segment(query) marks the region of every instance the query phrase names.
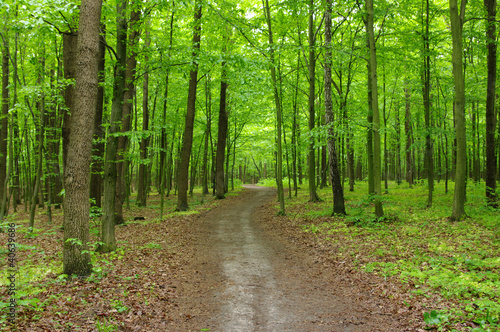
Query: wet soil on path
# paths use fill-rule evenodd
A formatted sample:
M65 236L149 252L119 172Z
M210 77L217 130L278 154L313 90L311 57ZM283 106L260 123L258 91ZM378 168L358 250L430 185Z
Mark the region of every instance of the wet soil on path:
M236 197L232 196L210 211L197 216L189 226L191 250L185 253L184 277L177 287L179 296L177 300L178 314L168 330L191 331L410 331L409 318L397 304L377 294L374 283L361 282L343 269L339 268L318 256L318 250L272 221L275 213L272 204L276 198L275 190L268 188L248 186Z

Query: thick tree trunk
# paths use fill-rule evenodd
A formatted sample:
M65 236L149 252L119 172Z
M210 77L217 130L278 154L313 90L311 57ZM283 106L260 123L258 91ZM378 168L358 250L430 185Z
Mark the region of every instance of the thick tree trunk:
M485 176L486 186L486 195L489 206L496 207L498 203L498 198L496 194L496 178L497 166L495 142L496 117L495 110L496 71L497 55L496 32L496 0L484 0L488 15L488 24L486 33L487 39L487 46L488 50L487 61L488 76L487 83L486 116L486 172Z
M325 85L325 110L326 124L328 128L328 134L329 171L332 184L333 200L333 215L346 215L343 190L339 169L338 160L335 146L334 119L332 97L332 74L331 70L332 60L331 41L332 35L331 31L332 23L332 0L327 0L327 8L325 18L325 73L324 77Z
M465 212L466 190L467 162L466 130L465 117L465 85L463 73L463 50L462 31L466 0L462 0L460 15L457 3L457 0L449 0L450 8L451 34L453 42L452 46L453 50L452 55L453 72L455 87L454 107L455 117L455 126L457 146L456 157L455 188L451 220L455 221L464 219L466 215Z
M90 170L92 146L92 139L97 98L98 76L99 28L102 0L82 0L79 23L79 35L77 47L78 61L75 88L75 106L71 118L71 131L68 149L67 169L65 175L64 221L63 268L63 274L84 276L91 274L91 259L88 251L84 253L88 248L87 243L89 239L89 215L90 211L89 196Z
M191 153L193 138L193 131L196 103L196 97L198 78L198 54L200 49L201 31L201 27L202 5L201 0L195 0L193 36L192 43L194 49L192 55L192 61L190 73L187 107L184 132L178 172L178 194L177 211L184 211L188 209L188 201L187 197L189 173L189 164Z

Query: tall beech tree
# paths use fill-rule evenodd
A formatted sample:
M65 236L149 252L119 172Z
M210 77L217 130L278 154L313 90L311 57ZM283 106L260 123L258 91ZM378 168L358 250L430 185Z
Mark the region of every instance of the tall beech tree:
M177 211L183 211L187 210L189 206L187 197L189 177L189 166L193 141L193 128L195 115L197 87L198 81L199 51L200 51L201 31L202 4L201 0L196 0L194 6L194 19L192 46L193 48L190 73L187 106L183 139L178 171L178 176L177 180L178 184L178 190Z
M465 14L466 0L461 0L460 13L457 0L449 0L450 17L452 41L452 58L454 82L455 88L454 105L456 143L456 158L455 187L451 220L456 221L461 220L465 218L466 185L467 169L467 149L466 134L465 111L465 84L463 72L463 44L462 35L464 18Z
M79 33L77 47L77 65L75 89L74 111L71 116L71 131L68 150L67 168L65 174L64 220L63 272L68 275L85 276L91 274L91 259L88 252L89 228L89 216L90 212L89 195L90 171L92 148L92 139L97 98L98 76L99 32L102 0L82 0L80 8Z
M224 199L226 191L226 183L224 171L224 165L226 144L227 140L228 124L227 101L227 88L228 88L226 68L227 64L225 60L223 60L221 66L221 76L220 97L219 108L218 131L218 135L216 155L216 199ZM226 56L227 50L226 43L230 40L226 35L223 48L223 56Z
M271 14L268 0L263 1L264 11L266 19L268 30L269 54L269 62L271 77L271 82L273 86L273 93L276 110L276 125L277 135L276 142L277 146L276 163L276 180L278 191L278 199L280 203L279 215L285 215L285 209L284 194L282 176L282 154L283 156L282 147L282 132L281 134L282 126L282 114L281 103L278 88L278 84L276 74L276 63L274 51L274 45ZM313 176L313 187L315 181ZM314 164L311 168L314 170ZM314 156L314 149L313 154Z
M373 30L374 21L373 0L366 0L366 10L367 14L366 21L366 25L368 38L369 54L369 73L371 82L370 87L372 96L371 101L371 106L373 119L372 123L373 137L373 176L375 196L374 202L375 204L375 213L378 218L384 215L381 197L381 156L380 133L380 120L378 100L377 62L374 29Z
M132 112L135 87L137 60L137 50L139 35L139 29L140 11L138 8L134 8L131 13L128 23L128 39L125 76L125 88L123 96L123 106L121 124L121 134L118 138L117 156L118 158L116 166L117 168L117 174L115 198L115 224L121 224L124 222L123 211L123 204L127 195L128 162L127 157L127 153L129 145L128 135L131 129Z
M333 215L346 215L343 190L339 169L338 160L335 143L336 138L334 131L334 119L332 97L332 42L331 44L332 34L331 30L332 26L332 0L327 0L325 16L325 67L324 71L325 89L325 104L326 124L328 127L328 143L329 165L329 173L332 184L333 198Z
M148 180L149 176L147 172L147 165L145 162L148 157L147 149L148 149L150 138L147 132L149 129L149 73L148 74L149 68L148 64L149 58L146 52L145 59L145 65L143 79L143 100L142 104L143 118L143 131L147 133L141 138L140 151L140 157L141 161L139 167L138 189L137 204L140 206L146 206L147 198ZM146 30L145 47L147 53L150 46L150 34L149 30Z
M434 186L434 173L433 150L431 134L432 130L431 123L430 96L430 45L429 26L430 22L429 4L429 0L426 0L425 29L422 34L423 38L423 59L424 57L423 66L423 100L425 116L426 141L425 144L425 156L428 186L428 195L427 206L428 208L432 207L433 192Z
M1 220L3 220L3 216L7 214L6 207L7 191L7 184L8 180L7 167L8 133L9 121L8 112L10 103L9 90L9 59L10 55L9 50L9 39L8 34L2 34L3 41L2 54L2 104L0 136L0 197L1 201L0 212ZM12 154L9 158L13 158Z
M116 62L114 66L114 76L112 105L109 125L106 142L106 157L104 169L103 213L101 223L101 244L97 251L106 252L114 251L116 248L115 227L116 213L115 215L117 180L117 166L116 166L118 147L118 139L116 135L120 130L120 122L122 118L123 106L123 99L125 87L125 79L127 47L127 23L126 10L128 0L120 0L117 4Z
M101 36L99 48L99 68L98 66L99 78L98 95L97 99L96 112L94 126L93 160L92 166L91 183L91 197L95 202L95 206L100 207L102 206L102 201L103 172L105 144L104 145L105 131L103 127L104 96L105 92L104 86L105 82L105 41L105 26L101 24Z
M308 36L309 44L308 62L309 84L308 106L309 126L309 130L311 134L313 130L315 126L315 101L316 97L315 92L316 57L316 33L314 23L314 15L315 11L314 0L309 0ZM315 168L316 164L315 159L314 138L312 135L309 139L308 166L309 194L309 200L313 202L321 201L316 191L316 172Z
M484 4L486 8L488 19L486 33L486 41L488 50L487 59L487 79L486 114L486 142L485 146L486 154L486 167L485 171L486 191L486 197L490 206L496 207L498 203L498 198L496 194L496 177L497 167L495 139L496 121L495 107L496 91L497 55L496 28L496 12L497 0L484 0Z

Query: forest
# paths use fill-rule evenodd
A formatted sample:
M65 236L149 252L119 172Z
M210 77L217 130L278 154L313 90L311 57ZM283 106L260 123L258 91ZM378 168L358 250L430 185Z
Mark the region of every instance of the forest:
M272 218L326 248L333 261L348 264L352 269L399 286L398 303L419 313L411 317L421 329L493 331L499 328L500 218L500 118L497 82L497 1L435 0L279 0L244 1L168 0L6 0L0 3L2 102L0 140L0 192L1 274L0 325L6 329L115 331L132 309L122 298L110 301L113 315L95 313L90 327L66 325L72 309L47 313L51 305L76 301L77 287L104 282L115 266L125 266L135 250L154 252L179 268L185 261L174 254L185 245L160 245L162 231L168 243L181 243L198 216L224 205L246 191L246 183L276 188L276 200L268 208ZM140 275L123 269L120 275L124 283ZM183 274L171 270L168 279ZM384 293L385 298L396 300L396 295Z

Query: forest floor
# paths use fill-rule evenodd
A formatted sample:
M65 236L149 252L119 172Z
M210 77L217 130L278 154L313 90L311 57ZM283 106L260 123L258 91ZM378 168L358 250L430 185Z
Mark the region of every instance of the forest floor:
M0 291L1 329L7 331L293 331L419 331L432 327L424 322L424 313L453 306L454 302L432 293L416 294L412 292L413 283L402 283L392 276L362 268L356 255L342 256L340 246L331 241L332 233L321 233L327 217L297 218L299 214L313 212L310 202L290 206L288 217L276 215L275 190L267 188L248 186L230 193L225 200L218 201L195 194L191 201L191 210L186 213L168 213L161 222L158 218L158 196L151 196L147 208L137 208L132 200L130 210L125 209L126 224L117 227L118 251L104 255L93 253L94 274L85 280L62 275L62 211L55 210L52 223L48 223L46 214L40 210L32 237L26 234L27 214L22 212L10 217L18 226L16 230L18 272L16 276L17 318L14 325L5 322L8 299L6 277L1 276L2 287ZM374 265L381 256L365 254L362 267ZM98 222L92 222L91 243L98 242ZM174 196L167 199L167 212L172 211L176 201ZM447 331L439 321L443 317L434 315L435 326ZM474 323L454 325L459 330L474 327ZM5 254L5 237L1 236L1 254ZM6 271L6 259L1 259L0 268ZM352 242L345 238L347 248ZM133 220L140 215L144 220Z

